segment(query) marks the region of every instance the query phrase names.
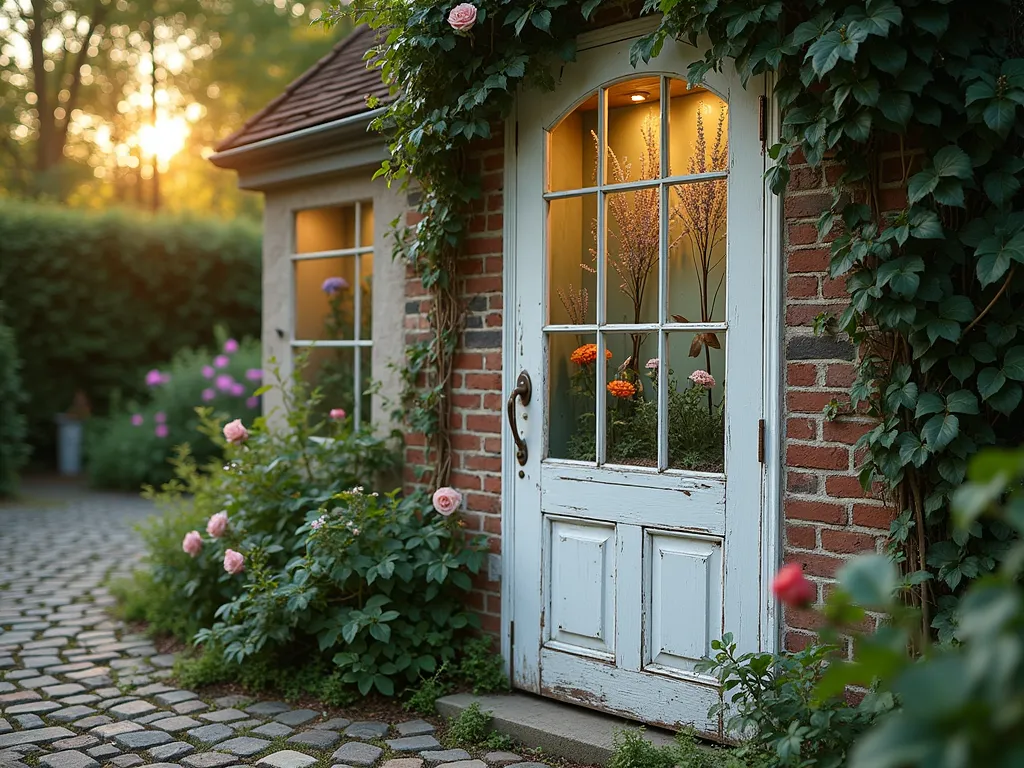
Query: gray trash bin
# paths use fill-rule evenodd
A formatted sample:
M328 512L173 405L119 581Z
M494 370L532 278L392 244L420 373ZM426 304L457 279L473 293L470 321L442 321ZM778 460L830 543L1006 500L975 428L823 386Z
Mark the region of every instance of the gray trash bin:
M76 476L81 473L82 463L82 446L83 422L78 418L65 414L59 414L55 417L58 428L58 466L59 474L63 476Z

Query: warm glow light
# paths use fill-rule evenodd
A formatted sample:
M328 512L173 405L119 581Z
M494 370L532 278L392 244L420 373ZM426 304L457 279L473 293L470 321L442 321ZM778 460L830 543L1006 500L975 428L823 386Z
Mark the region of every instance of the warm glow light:
M647 92L640 91L630 94L630 101L638 103L646 101L649 95Z
M138 132L138 142L143 152L150 157L155 157L161 165L166 165L171 158L183 149L190 130L188 125L184 118L180 117L169 118L160 116L154 125L144 125Z

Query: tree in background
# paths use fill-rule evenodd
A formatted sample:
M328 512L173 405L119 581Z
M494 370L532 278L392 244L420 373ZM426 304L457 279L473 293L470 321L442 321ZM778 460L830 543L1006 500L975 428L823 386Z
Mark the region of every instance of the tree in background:
M160 207L173 210L200 209L226 215L257 212L257 201L241 199L230 177L211 168L205 159L214 144L239 127L244 120L281 92L287 84L324 54L338 37L308 23L321 15L320 2L304 4L293 0L0 0L0 187L8 195L56 200L82 206L103 206L116 203L149 205L152 199L154 168L160 177Z

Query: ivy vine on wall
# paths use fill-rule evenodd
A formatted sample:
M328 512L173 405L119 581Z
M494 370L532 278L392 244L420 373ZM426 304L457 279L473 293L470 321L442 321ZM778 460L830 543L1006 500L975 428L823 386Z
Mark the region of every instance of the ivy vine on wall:
M840 317L820 317L819 331L845 334L859 347L858 374L849 402L833 405L833 417L848 411L872 415L878 425L860 441L863 484L881 483L901 511L889 532L894 555L916 579L923 617L945 640L954 631L956 595L966 581L990 572L1007 548L1009 528L998 522L975 522L969 534L955 534L949 520L949 494L964 478L967 458L987 444L1018 444L1024 434L1024 269L1024 215L1020 186L1024 175L1024 5L1018 0L723 0L647 0L642 12L662 14L658 29L633 45L633 64L651 60L665 44L693 44L700 56L687 74L696 84L712 69L735 66L743 77L773 71L783 126L767 181L780 194L787 184L789 161L801 155L815 167L829 157L842 167L831 209L819 219L819 234L832 240L831 276L845 279L852 302ZM372 54L396 96L376 125L390 140L391 157L379 172L393 182L418 184L420 223L399 235L399 251L414 266L433 298L431 341L409 350L409 426L433 436L436 477L445 481L450 467L446 435L451 363L461 325L462 309L454 289L455 260L480 183L465 165L467 150L510 113L517 88L552 88L557 67L574 59L576 35L591 16L622 5L608 0L483 0L470 25L448 23L452 7L419 0L359 1L332 9L328 20L349 14L381 31L380 44ZM907 200L900 210L887 210L880 200L880 153L896 148Z

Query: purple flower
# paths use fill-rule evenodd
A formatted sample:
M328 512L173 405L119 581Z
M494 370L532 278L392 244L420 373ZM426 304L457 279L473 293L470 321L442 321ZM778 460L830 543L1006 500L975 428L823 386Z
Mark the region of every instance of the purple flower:
M159 424L163 424L166 423L166 414L161 411L154 414L154 421Z
M223 392L229 392L235 383L232 377L227 374L221 374L216 377L215 382L216 388Z
M239 344L238 341L230 337L224 344L224 352L230 354L237 352L239 348Z
M325 279L322 284L322 290L329 296L333 296L337 293L348 288L349 284L345 278L338 276L333 276Z
M238 397L242 396L245 392L245 388L243 384L237 382L231 383L230 390L229 390L231 395Z
M141 426L144 422L144 418L142 414L136 413L131 416L131 422L133 426L137 427Z
M208 365L204 365L202 368L202 376L207 379L212 379L215 374L215 370L212 366Z
M207 388L202 391L202 397L203 401L208 402L213 400L216 396L216 391L211 388Z
M245 378L250 381L257 382L262 381L263 375L263 371L260 369L248 369L245 374Z
M166 424L161 423L156 425L154 432L155 435L160 438L165 438L169 435L169 430Z
M214 366L217 368L224 368L228 366L229 362L229 358L225 355L218 355L214 360Z
M153 369L146 374L145 381L146 385L152 387L158 386L165 383L164 375L158 369Z
M246 399L245 403L248 408L253 409L257 408L259 404L259 400L258 397L253 396Z

